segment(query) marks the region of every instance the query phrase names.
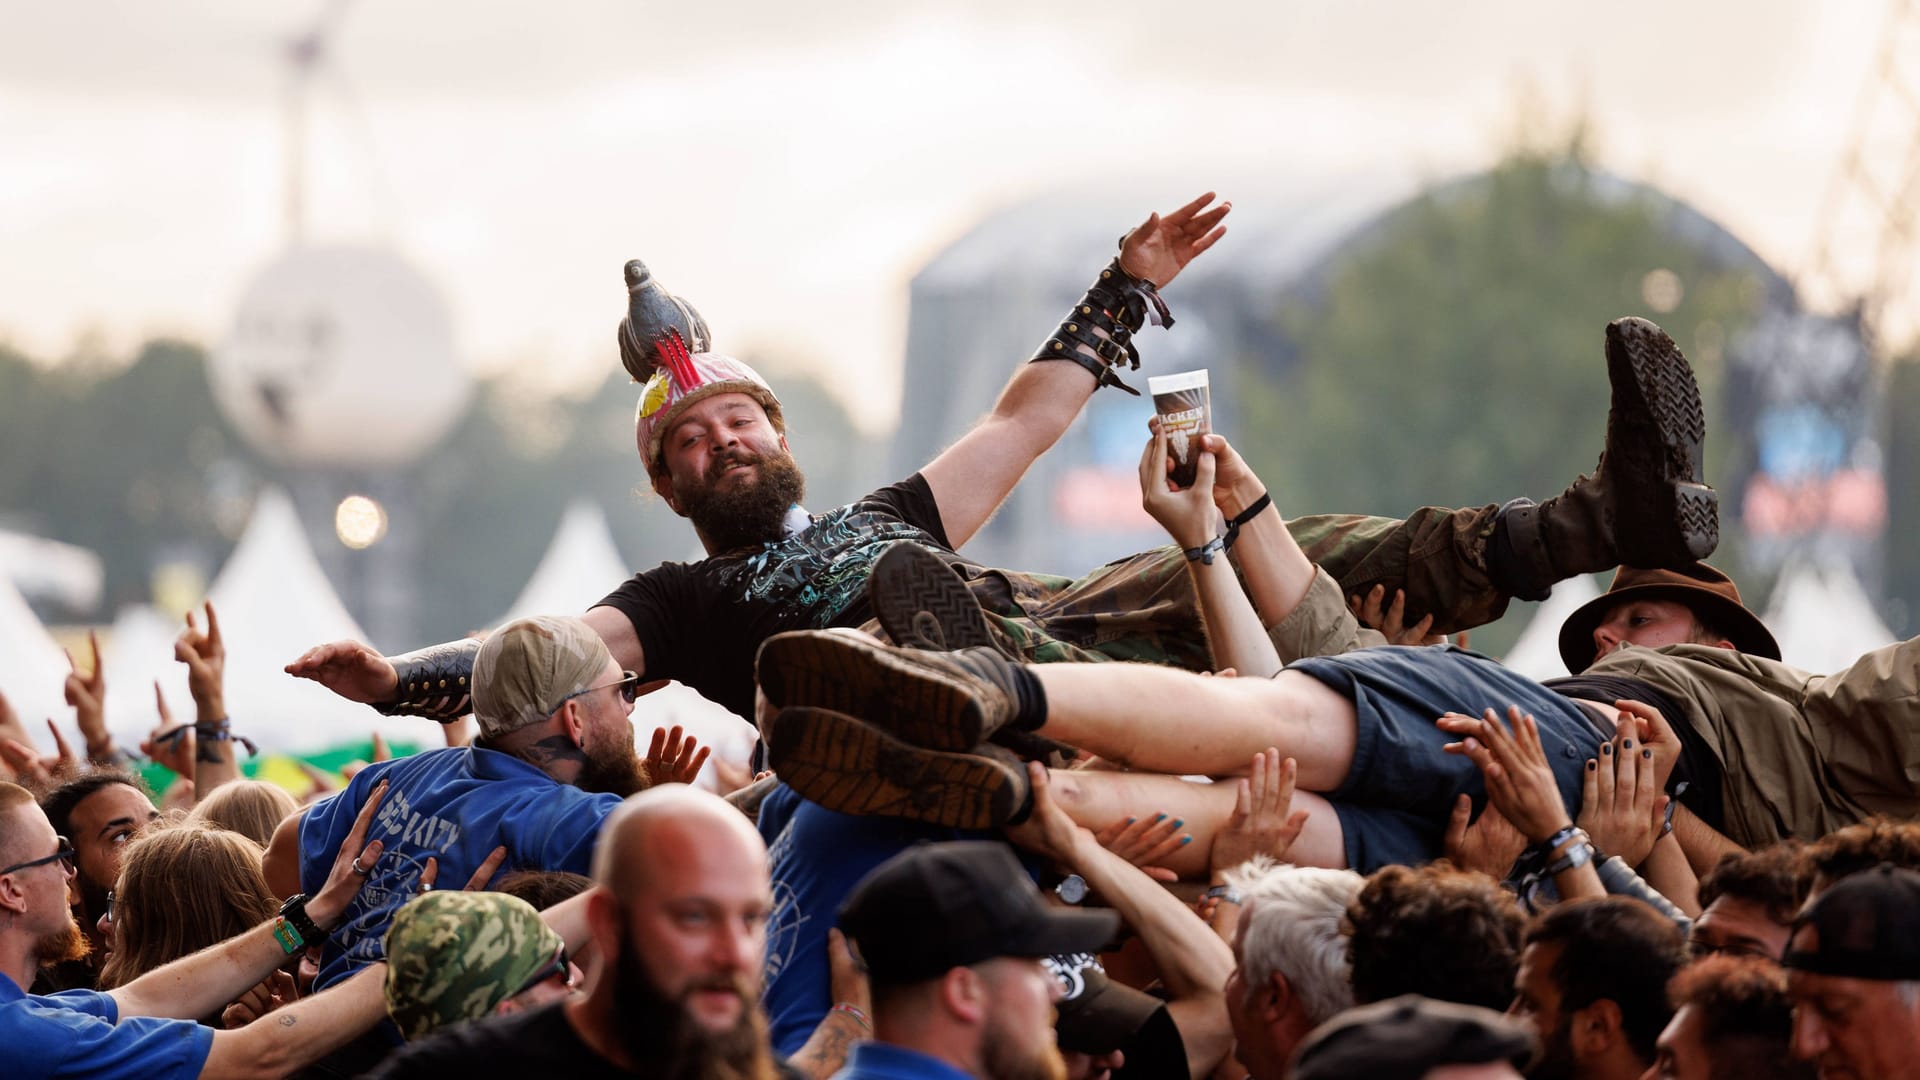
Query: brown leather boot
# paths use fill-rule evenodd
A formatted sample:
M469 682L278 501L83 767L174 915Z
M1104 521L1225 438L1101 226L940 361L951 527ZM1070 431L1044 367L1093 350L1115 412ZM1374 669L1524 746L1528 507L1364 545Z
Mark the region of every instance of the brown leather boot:
M1502 507L1488 564L1497 584L1523 599L1543 599L1553 583L1571 576L1625 565L1643 568L1675 567L1703 559L1714 551L1718 538L1717 494L1702 479L1705 420L1697 384L1687 361L1668 334L1647 320L1628 316L1607 325L1606 355L1612 392L1605 447L1595 471L1576 480L1564 493L1537 505L1521 498Z
M895 817L953 828L989 829L1016 821L1031 807L1031 796L1025 767L1005 749L985 744L967 752L937 751L914 745L844 713L826 709L797 707L784 709L771 724L768 758L777 776L805 798L831 810L854 815Z

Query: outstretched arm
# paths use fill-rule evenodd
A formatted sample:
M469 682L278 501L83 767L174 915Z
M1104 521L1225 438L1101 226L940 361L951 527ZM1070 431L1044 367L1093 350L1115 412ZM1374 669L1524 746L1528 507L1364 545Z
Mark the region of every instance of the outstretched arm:
M1038 456L1053 445L1073 421L1097 386L1091 374L1077 362L1023 363L1008 382L988 416L922 470L938 506L948 541L958 549L985 524ZM1227 202L1209 209L1214 194L1207 193L1167 216L1153 215L1123 241L1120 263L1126 273L1160 287L1167 286L1188 262L1214 244L1225 231L1219 223L1231 207Z
M218 786L235 779L239 776L229 718L224 701L224 644L216 611L210 600L205 603L206 628L200 629L191 610L186 615L187 627L175 642L175 657L189 668L189 689L196 705L194 787L196 800L205 799Z

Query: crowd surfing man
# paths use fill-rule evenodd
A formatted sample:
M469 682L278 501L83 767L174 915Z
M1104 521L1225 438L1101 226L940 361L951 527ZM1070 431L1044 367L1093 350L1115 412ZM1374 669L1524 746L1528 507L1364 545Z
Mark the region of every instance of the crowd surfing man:
M1298 760L1299 804L1313 812L1292 854L1300 862L1368 871L1390 863L1418 864L1440 854L1449 811L1461 791L1478 801L1485 785L1465 757L1445 752L1449 738L1485 741L1485 720L1441 716L1517 706L1533 716L1564 804L1579 807L1585 769L1629 726L1646 745L1622 748L1652 760L1658 790L1668 789L1682 765L1708 795L1692 805L1741 844L1769 844L1785 829L1816 836L1868 808L1913 812L1916 794L1902 769L1920 769L1920 717L1914 716L1920 640L1885 647L1835 676L1810 676L1738 645L1778 653L1724 576L1701 564L1659 574L1625 571L1610 601L1582 613L1603 656L1578 678L1547 687L1459 649L1349 648L1366 643L1342 595L1287 531L1257 478L1219 436L1209 435L1200 460L1201 480L1182 492L1160 483L1168 458L1163 435L1151 442L1141 468L1147 508L1185 549L1220 665L1271 678L1210 679L1153 665L1019 664L989 646L943 651L898 648L861 635L800 631L768 639L757 672L774 717L768 738L774 768L801 794L847 812L896 814L969 828L1017 817L1026 799L1021 772L975 751L985 733L1009 726L1147 773L1234 775L1253 754L1273 745ZM1180 809L1197 837L1224 817L1233 796L1221 786L1151 785L1152 777L1076 773L1060 790L1078 820L1097 828L1138 804ZM934 615L954 612L952 571L915 559L918 581L875 585L884 620L910 621L894 604ZM1239 534L1241 583L1224 560L1211 559L1219 515L1236 516L1254 508ZM1670 342L1641 341L1684 367ZM1640 615L1655 604L1674 609L1658 620ZM1725 842L1704 828L1706 847Z
M603 821L646 780L635 755L631 714L637 677L616 665L598 635L577 618L537 617L511 622L486 637L472 671L472 698L481 736L473 747L451 747L369 765L345 789L281 823L264 862L268 883L279 896L316 888L326 873L327 859L381 785L389 792L371 828L385 848L346 914L347 926L325 944L316 985L323 988L382 958L381 946L396 910L442 874L457 884L474 876L489 877L508 859L513 868L587 872Z
M37 967L71 958L86 944L67 901L76 855L24 788L0 782L0 1048L9 1080L64 1076L187 1078L202 1076L280 1076L315 1061L378 1022L384 1014L383 966L377 965L336 987L276 1010L271 1020L228 1031L201 1026L193 1018L214 1014L280 968L291 953L337 929L366 880L361 866L381 858L381 842L364 840L379 805L378 792L360 811L313 894L292 897L278 918L213 947L161 967L107 993L77 990L43 996L23 994Z
M923 546L960 570L967 590L990 612L994 640L1030 660L1146 659L1204 671L1210 660L1179 551L1166 548L1111 565L1071 583L977 566L956 554L998 507L1030 464L1060 437L1098 386L1119 384L1116 365L1138 357L1131 337L1149 319L1172 324L1158 292L1222 235L1228 203L1209 208L1211 193L1128 233L1115 260L1032 359L1012 376L987 418L915 475L836 510L813 516L799 506L804 481L789 449L779 400L764 380L743 363L710 351L706 327L687 305L664 293L640 263L627 265L630 309L619 335L623 363L645 386L636 419L637 448L656 493L695 527L709 558L639 573L585 615L621 667L651 680L675 678L746 717L754 714L753 657L762 640L786 630L864 625L872 614L868 575L882 552L903 542ZM1601 467L1553 499L1463 510L1422 509L1407 521L1357 517L1301 518L1292 524L1309 550L1350 592L1404 586L1409 607L1433 613L1439 632L1496 618L1511 595L1540 597L1560 577L1621 564L1666 566L1706 555L1718 540L1715 495L1699 480L1699 395L1670 340L1651 325L1630 319L1609 329L1607 347L1615 395ZM311 649L286 669L383 710L451 719L465 710L473 644L459 641L388 660L361 643L340 642Z

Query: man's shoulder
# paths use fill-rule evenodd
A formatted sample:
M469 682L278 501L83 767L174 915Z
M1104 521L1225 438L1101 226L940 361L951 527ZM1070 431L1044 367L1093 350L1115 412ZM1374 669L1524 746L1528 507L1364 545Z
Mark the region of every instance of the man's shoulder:
M543 1007L462 1024L408 1044L389 1058L372 1076L390 1078L450 1075L507 1075L521 1070L528 1076L566 1073L576 1077L615 1074L611 1065L596 1055L579 1038L566 1018L563 1001Z

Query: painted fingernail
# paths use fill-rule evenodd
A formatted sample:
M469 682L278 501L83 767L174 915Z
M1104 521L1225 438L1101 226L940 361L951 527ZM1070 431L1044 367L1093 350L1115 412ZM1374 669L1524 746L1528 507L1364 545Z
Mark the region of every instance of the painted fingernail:
M1611 755L1612 750L1611 744L1603 744L1601 750L1603 754Z
M1137 819L1134 817L1128 817L1126 820L1126 824L1131 825L1136 823Z
M1177 829L1183 827L1184 823L1183 819L1177 819L1173 822L1173 826Z
M1630 738L1624 740L1623 744L1626 749L1631 749L1633 746L1633 740Z
M1167 814L1161 813L1156 815L1155 820L1156 823L1166 820Z
M1597 771L1597 761L1590 759L1586 763L1586 767L1588 771Z
M1643 749L1642 754L1643 758L1650 760L1652 756L1651 751Z
M1181 845L1191 844L1193 838L1190 835L1181 837Z

